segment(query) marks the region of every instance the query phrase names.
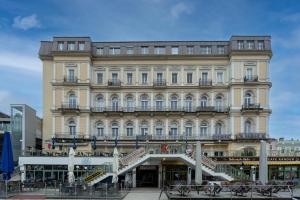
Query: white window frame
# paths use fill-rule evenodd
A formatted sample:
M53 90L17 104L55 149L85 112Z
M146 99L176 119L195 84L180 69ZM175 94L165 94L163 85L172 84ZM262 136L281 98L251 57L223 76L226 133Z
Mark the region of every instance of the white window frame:
M178 55L179 53L179 47L178 46L175 46L171 47L171 54L174 55Z

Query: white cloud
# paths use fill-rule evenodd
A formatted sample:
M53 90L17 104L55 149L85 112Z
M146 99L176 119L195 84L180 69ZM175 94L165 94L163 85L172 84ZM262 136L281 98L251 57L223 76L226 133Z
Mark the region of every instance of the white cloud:
M33 28L35 28L40 27L40 23L35 14L32 15L24 17L18 16L14 18L14 20L13 27L16 28L26 30Z
M171 11L170 12L172 17L176 19L180 17L180 15L185 14L190 14L192 12L192 8L186 4L182 2L181 2L179 3L178 3L171 7Z

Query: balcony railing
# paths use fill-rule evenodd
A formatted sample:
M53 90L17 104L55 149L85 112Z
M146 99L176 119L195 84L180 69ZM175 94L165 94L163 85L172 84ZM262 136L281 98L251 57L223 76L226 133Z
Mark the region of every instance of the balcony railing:
M79 110L79 105L77 103L63 102L61 105L61 109L66 110Z
M236 135L236 139L267 139L266 134L264 133L248 132L250 133L245 132L244 133L240 133Z
M55 133L55 138L58 139L75 139L73 138L78 139L88 139L89 137L89 136L82 134L84 133L78 132L72 132L74 133L66 132L59 132Z
M260 106L260 104L250 103L246 104L243 104L242 106L242 110L258 110L262 109Z
M196 108L196 111L199 112L211 112L215 110L213 106L200 106Z
M121 85L121 81L118 79L112 79L108 80L108 86L113 87L120 87Z
M164 79L155 79L153 82L153 86L156 87L164 87L168 84L166 84L166 80Z
M199 86L202 87L212 86L212 80L203 79L199 79Z
M231 136L233 135L229 134L213 134L212 137L213 140L230 140L233 138Z
M246 75L248 76L244 76L244 82L257 82L258 80L258 76L256 75Z
M65 76L64 79L64 83L74 83L72 84L78 83L78 78L77 77L69 76Z

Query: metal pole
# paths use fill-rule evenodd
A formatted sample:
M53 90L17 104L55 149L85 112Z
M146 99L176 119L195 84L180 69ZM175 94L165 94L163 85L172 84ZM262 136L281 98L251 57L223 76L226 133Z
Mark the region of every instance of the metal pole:
M5 180L6 190L6 200L8 198L8 194L7 185L7 180Z

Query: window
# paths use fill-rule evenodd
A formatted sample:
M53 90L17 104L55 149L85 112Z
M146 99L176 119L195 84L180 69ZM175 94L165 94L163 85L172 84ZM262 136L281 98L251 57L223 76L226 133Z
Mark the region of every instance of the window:
M217 83L223 83L224 79L223 81L223 72L217 72Z
M132 53L133 55L133 47L127 47L127 54L131 55Z
M159 55L160 54L165 54L165 47L161 46L156 46L154 50L154 53Z
M237 48L239 49L243 49L244 47L244 41L240 40L238 41L237 42Z
M220 54L225 54L225 47L223 46L217 46L217 53Z
M73 69L68 69L68 72L67 81L72 82L76 81L75 80L75 70Z
M117 122L113 122L112 125L112 137L118 137L119 136L118 131L119 131L119 127Z
M126 129L126 133L128 137L132 137L133 135L133 123L132 122L128 122L127 125Z
M247 42L247 48L250 49L254 49L254 41L252 40L248 41Z
M215 130L215 134L218 134L219 135L223 133L223 126L221 122L217 122L216 125Z
M118 74L116 73L112 73L112 81L113 83L117 83L118 79Z
M202 82L207 83L208 81L208 73L206 72L202 72L202 79L201 77Z
M246 120L245 125L245 133L251 133L252 131L252 122L250 120Z
M185 129L185 136L187 137L191 137L192 135L192 124L193 123L189 122L187 124L186 122Z
M141 49L141 54L149 54L149 50L147 46L142 46Z
M216 110L220 112L221 110L222 112L223 104L223 100L222 96L217 96L216 99Z
M177 73L172 73L172 84L177 84Z
M143 136L147 136L148 134L148 123L144 121L143 121L141 125L141 135Z
M207 107L208 105L208 100L207 96L202 96L200 102L200 106L203 107Z
M252 94L249 92L248 91L245 95L245 97L244 102L246 107L251 105L252 103Z
M64 42L58 42L58 49L59 51L63 51L64 46Z
M173 138L177 138L178 132L178 126L176 122L172 122L170 128L169 137Z
M120 54L120 48L118 47L111 47L109 51L109 54L113 55L117 55Z
M68 42L67 45L67 49L71 51L74 51L75 49L75 42Z
M222 151L215 151L214 154L215 157L223 157L224 156L224 152Z
M253 76L253 69L251 68L247 68L246 71L246 79L251 80Z
M162 111L163 109L163 97L159 95L159 96L156 97L156 110L158 111Z
M148 109L148 96L147 95L143 95L141 98L141 109L145 111L146 110Z
M103 55L104 53L104 48L97 47L96 50L96 54L99 55Z
M71 136L75 136L76 134L76 125L74 121L72 120L70 120L68 124L69 128L69 132Z
M113 96L111 100L112 111L118 111L118 97L114 96Z
M176 55L179 54L179 47L172 47L171 49L171 53L172 55Z
M99 137L103 137L104 135L104 127L102 122L98 122L96 125L96 135Z
M85 49L85 42L79 42L78 46L79 44L79 50L82 51Z
M178 106L177 107L177 102L178 102L177 98L174 94L171 98L171 109L172 111L176 111Z
M96 110L99 112L103 112L104 110L104 105L105 107L104 103L104 99L102 95L101 95L97 97L96 100Z
M132 96L128 96L126 100L127 102L127 112L133 112L134 110L133 101L133 97Z
M191 55L194 54L194 47L192 46L187 46L187 54Z
M97 73L97 84L103 84L103 73Z
M76 108L77 106L76 102L76 98L75 94L71 93L68 98L69 109L70 108Z
M133 78L132 73L127 73L127 84L131 85L132 83L132 76Z
M200 53L203 54L211 54L212 48L211 50L211 46L201 46L200 49Z
M193 79L192 81L192 74L193 73L189 72L187 74L187 83L192 83Z
M185 111L188 112L192 112L192 102L193 100L191 96L187 96L185 100Z
M147 73L142 73L142 84L147 84Z
M163 132L163 125L161 121L157 121L159 122L156 122L156 128L155 126L156 136L162 136Z
M264 41L262 40L263 41L258 41L258 50L264 50Z
M200 128L200 136L201 136L204 137L202 136L207 137L208 135L208 126L207 122L202 122Z

